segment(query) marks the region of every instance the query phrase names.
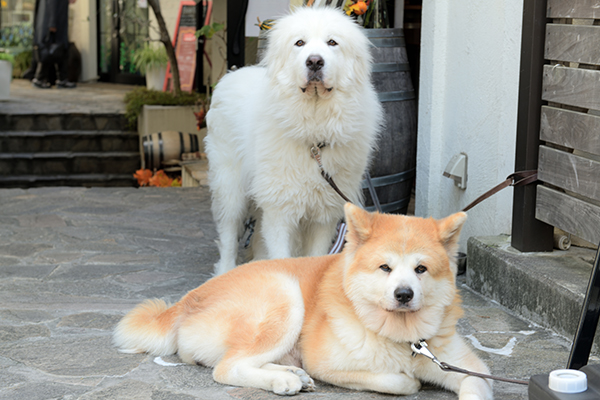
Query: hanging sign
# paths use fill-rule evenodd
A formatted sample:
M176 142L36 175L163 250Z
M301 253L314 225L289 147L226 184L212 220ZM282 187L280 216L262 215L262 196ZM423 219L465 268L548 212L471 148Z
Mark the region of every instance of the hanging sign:
M196 66L196 61L197 39L195 36L196 28L196 5L195 1L185 0L180 2L179 12L177 18L173 43L178 64L180 78L181 90L191 92L193 88ZM170 63L167 68L163 89L165 91L171 90L172 86L172 73Z

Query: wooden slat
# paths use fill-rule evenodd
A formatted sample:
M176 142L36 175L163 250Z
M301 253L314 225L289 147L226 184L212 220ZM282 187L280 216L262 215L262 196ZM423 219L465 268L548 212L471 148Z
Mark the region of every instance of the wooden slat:
M565 25L551 24L547 24L546 31L545 59L555 61L564 61L600 65L600 26Z
M555 149L545 146L540 146L538 173L538 178L542 181L589 198L600 201L600 162Z
M600 0L548 0L547 5L547 18L592 18L596 19L600 18Z
M542 99L548 101L590 109L600 110L600 71L596 70L578 69L552 65L544 65Z
M585 202L581 200L549 188L540 185L537 187L536 210L536 218L573 234L592 243L596 243L600 242L600 207Z
M549 142L573 149L579 150L593 154L600 155L600 117L598 116L547 106L543 106L541 116L540 139Z

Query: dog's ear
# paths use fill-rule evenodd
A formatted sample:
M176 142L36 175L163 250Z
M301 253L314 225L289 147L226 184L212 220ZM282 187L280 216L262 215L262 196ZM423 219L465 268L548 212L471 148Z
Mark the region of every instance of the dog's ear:
M463 212L459 212L437 221L439 235L441 242L446 249L447 253L452 255L455 254L458 249L458 243L460 235L460 232L467 218L467 214Z
M348 227L348 231L346 237L348 243L355 246L362 244L371 236L373 221L373 215L366 211L350 203L346 203L344 207L346 223Z
M455 254L458 250L458 240L460 237L460 232L467 218L467 214L463 212L459 212L443 219L437 220L438 230L440 236L440 240L448 253L449 254Z

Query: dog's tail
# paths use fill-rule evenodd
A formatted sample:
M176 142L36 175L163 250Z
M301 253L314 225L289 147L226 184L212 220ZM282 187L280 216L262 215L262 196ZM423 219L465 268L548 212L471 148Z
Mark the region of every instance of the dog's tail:
M154 299L156 300L147 300L137 306L124 317L119 323L115 329L113 336L113 343L118 347L120 352L129 353L140 353L147 352L154 355L161 356L173 354L177 351L177 321L181 314L181 309L180 302L170 307L162 300Z

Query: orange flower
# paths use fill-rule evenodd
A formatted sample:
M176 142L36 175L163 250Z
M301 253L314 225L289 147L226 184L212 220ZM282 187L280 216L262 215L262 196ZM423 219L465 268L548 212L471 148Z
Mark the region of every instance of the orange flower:
M172 185L173 179L169 178L163 170L158 170L154 175L149 181L150 186L163 187L169 187Z
M141 169L136 171L133 175L137 180L139 185L142 186L147 186L152 176L152 171L148 169Z
M350 11L357 15L363 15L367 10L367 4L363 1L359 1L355 4L354 4L349 7Z

